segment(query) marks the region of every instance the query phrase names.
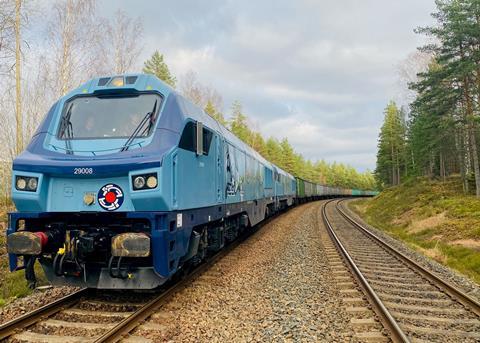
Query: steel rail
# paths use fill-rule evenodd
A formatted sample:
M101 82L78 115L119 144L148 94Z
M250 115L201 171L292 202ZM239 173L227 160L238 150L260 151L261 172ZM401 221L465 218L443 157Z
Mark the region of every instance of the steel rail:
M88 295L91 292L86 287L71 294L56 300L37 309L0 325L0 341L14 334L19 330L23 330L27 327L55 314L60 311L75 304L84 296Z
M329 234L341 254L343 255L354 275L360 284L370 302L374 308L375 311L386 328L390 331L391 339L395 342L410 342L409 339L388 310L355 263L352 258L335 233L333 227L326 214L326 206L330 203L337 200L331 200L324 203L322 207L322 217Z
M340 214L349 222L366 235L388 251L394 255L413 269L418 272L436 286L466 307L470 309L475 313L480 316L480 303L470 296L453 285L439 277L390 245L355 220L344 211L339 204L345 200L337 201L336 207Z
M245 232L219 252L211 257L193 270L182 279L176 282L161 292L158 296L141 307L132 314L121 321L110 330L98 337L92 337L92 342L118 342L150 316L175 293L186 287L193 281L210 268L217 262L241 244L253 238L262 227L281 215L283 211L275 215L268 218L253 227L250 232ZM12 335L65 309L74 305L84 296L90 295L97 290L84 288L80 290L52 302L5 323L0 326L0 342Z
M251 239L258 232L261 227L278 216L273 216L254 227L254 231L244 236L237 239L222 250L203 263L192 272L179 281L168 288L157 297L152 300L124 319L111 329L95 339L94 343L116 342L121 341L127 335L158 310L163 305L168 301L170 297L188 286L201 275L207 271L217 262L227 255L241 244Z

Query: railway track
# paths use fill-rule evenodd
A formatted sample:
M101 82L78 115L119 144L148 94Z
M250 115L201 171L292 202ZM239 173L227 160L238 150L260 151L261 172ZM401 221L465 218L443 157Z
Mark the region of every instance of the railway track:
M78 291L4 324L0 326L0 342L44 342L49 343L82 342L116 342L120 341L131 342L148 342L149 340L142 337L129 334L136 329L142 327L146 330L161 330L165 328L155 324L143 324L150 316L163 315L156 313L161 306L168 302L173 295L189 285L200 276L205 273L216 263L242 243L254 236L255 232L232 243L180 280L168 287L156 293L144 293L126 294L96 292L95 290L83 289Z
M389 332L391 339L396 342L480 342L480 303L398 251L351 218L341 207L342 200L327 201L322 208L322 217L329 234L336 246L384 326Z

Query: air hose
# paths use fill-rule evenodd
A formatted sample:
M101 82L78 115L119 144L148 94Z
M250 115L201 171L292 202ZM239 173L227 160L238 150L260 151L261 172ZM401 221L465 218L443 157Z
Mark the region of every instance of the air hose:
M27 284L30 289L35 289L37 282L37 281L34 268L35 262L37 257L33 255L24 255L25 271L25 277L27 281Z
M115 257L111 256L108 263L108 268L110 276L113 278L127 279L128 277L128 271L126 270L121 270L121 263L122 257L118 257L118 260L115 269L113 266Z

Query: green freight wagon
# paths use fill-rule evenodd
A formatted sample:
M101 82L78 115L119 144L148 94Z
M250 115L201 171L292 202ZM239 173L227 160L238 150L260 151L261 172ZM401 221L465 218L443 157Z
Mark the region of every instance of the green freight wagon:
M297 197L298 199L302 199L305 198L305 184L304 180L300 179L301 178L296 178L297 186Z

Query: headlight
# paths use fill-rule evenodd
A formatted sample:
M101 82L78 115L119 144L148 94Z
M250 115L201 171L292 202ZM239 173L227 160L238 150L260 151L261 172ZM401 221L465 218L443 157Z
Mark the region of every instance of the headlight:
M35 191L37 188L38 182L36 178L31 178L28 180L27 187L28 189L32 191Z
M17 190L34 192L37 190L38 184L38 178L36 177L16 176L15 186Z
M135 177L133 185L134 185L134 189L140 189L144 188L145 184L145 178L142 176L139 176Z
M156 177L155 176L152 176L148 177L148 178L146 183L148 187L149 188L155 188L157 186L158 182Z
M132 182L133 190L142 190L153 189L157 187L158 186L158 182L157 173L147 173L149 174L136 175L132 176Z
M25 190L27 183L25 179L20 177L17 177L16 184L16 188L19 190Z

